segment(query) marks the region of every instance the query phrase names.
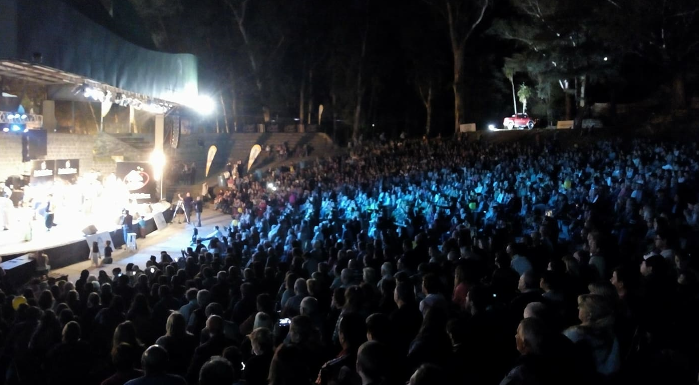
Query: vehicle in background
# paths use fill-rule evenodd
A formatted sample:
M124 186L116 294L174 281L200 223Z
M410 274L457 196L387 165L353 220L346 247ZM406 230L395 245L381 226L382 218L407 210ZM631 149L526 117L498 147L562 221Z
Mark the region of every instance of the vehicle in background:
M526 114L518 113L510 117L506 117L503 122L503 127L510 130L514 128L523 129L533 129L536 123L536 119L531 117Z

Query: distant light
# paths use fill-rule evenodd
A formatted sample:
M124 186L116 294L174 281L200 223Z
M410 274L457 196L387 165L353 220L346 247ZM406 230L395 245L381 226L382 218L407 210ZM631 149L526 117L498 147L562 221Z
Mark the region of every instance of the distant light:
M26 128L22 131L25 133L26 133L30 130L27 128Z
M488 130L492 130L491 131L496 129L495 125L491 124L489 125L488 126Z
M604 57L603 61L604 59L604 61L608 61L608 57Z
M21 119L23 119L23 120L27 119L27 115L26 114L22 114L24 115L21 115Z
M3 130L3 132L9 132L10 129L8 127L4 127Z
M22 128L18 125L12 125L11 127L12 131L20 131L21 129Z
M375 127L375 124L372 124L372 127Z
M295 121L299 121L301 119L297 118L294 118Z
M274 186L274 184L272 183L268 183L267 186L267 188L272 189Z

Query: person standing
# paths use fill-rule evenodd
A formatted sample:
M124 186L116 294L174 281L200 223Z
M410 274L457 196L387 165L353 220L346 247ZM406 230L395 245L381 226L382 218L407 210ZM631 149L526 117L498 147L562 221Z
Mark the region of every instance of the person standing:
M141 238L145 238L147 234L146 225L146 221L144 216L140 216L140 218L138 222L139 230L139 231Z
M123 210L122 213L121 221L123 233L124 244L126 245L128 240L128 233L132 231L131 230L133 219L132 215L130 215L128 210Z
M109 240L105 241L104 254L104 258L103 263L107 264L111 264L112 262L112 254L113 250L111 246L111 242L112 241Z
M186 223L190 224L190 217L193 207L193 198L191 197L191 193L187 192L185 197L184 200L184 207Z
M92 243L91 253L90 255L93 267L99 267L100 265L100 260L99 262L100 256L100 252L98 242L96 242L96 241Z
M196 227L201 227L201 216L203 209L203 203L202 198L201 196L197 196L197 198L195 202L194 203L194 210L195 208L197 222Z
M47 229L47 231L50 231L53 226L55 226L54 221L54 217L55 205L53 202L53 198L52 194L49 194L47 198L47 202L45 210L45 226Z

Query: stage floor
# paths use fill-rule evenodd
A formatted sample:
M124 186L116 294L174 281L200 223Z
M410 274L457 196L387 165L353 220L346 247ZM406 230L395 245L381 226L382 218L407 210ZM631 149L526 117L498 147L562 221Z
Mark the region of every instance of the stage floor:
M59 223L57 220L58 225L47 231L42 217L31 222L32 230L32 239L27 242L24 241L25 233L24 226L18 222L13 222L9 230L0 232L0 257L27 253L39 250L58 247L70 244L79 241L84 241L85 236L82 230L91 222L85 218L80 214L72 215L70 223ZM112 231L120 227L113 223L94 223L99 232Z
M114 263L97 268L91 267L91 261L80 262L60 269L50 271L50 276L60 276L67 275L69 280L74 282L78 279L81 271L87 269L91 275L97 276L100 269L111 275L112 269L119 267L124 271L128 263L133 263L143 269L152 254L159 259L160 251L166 251L175 259L181 256L180 250L189 246L193 230L192 225L178 224L175 219L167 228L153 232L144 239L138 239L138 250L134 251L124 250L116 250L113 255ZM209 209L205 209L202 215L202 225L199 229L199 236L203 237L214 231L214 226L219 225L223 232L223 226L229 226L231 219L230 215Z

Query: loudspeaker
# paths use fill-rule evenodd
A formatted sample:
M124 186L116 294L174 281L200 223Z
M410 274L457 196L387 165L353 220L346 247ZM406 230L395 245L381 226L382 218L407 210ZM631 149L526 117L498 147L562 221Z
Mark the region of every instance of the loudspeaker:
M97 229L94 225L90 225L88 226L81 231L87 236L88 235L93 235L97 233Z
M44 130L27 130L22 136L22 157L24 162L43 157L47 155L47 132Z

